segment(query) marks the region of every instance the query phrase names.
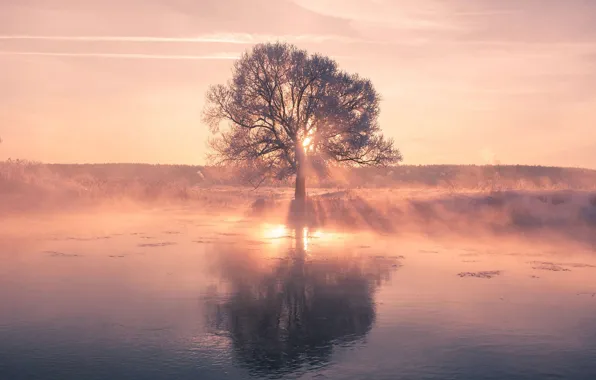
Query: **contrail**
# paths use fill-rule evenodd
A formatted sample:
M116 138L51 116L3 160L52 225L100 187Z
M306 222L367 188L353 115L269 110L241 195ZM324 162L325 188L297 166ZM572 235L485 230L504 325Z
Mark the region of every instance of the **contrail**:
M0 35L0 40L23 40L56 41L89 42L128 42L151 43L217 43L240 44L250 44L267 41L278 40L289 40L314 42L319 43L329 41L349 43L360 42L371 42L344 36L330 35L268 35L240 33L232 33L230 34L219 34L205 35L194 37L165 37L143 36L59 36L37 35Z
M52 56L56 57L107 58L134 59L147 59L170 60L231 60L238 59L240 55L238 54L228 53L212 55L170 55L148 54L106 53L82 53L60 52L25 51L0 51L0 55L21 56Z
M33 40L87 42L175 42L186 43L190 42L207 43L226 43L243 44L255 41L251 35L246 34L230 35L213 35L194 37L163 37L141 36L54 36L32 35L4 35L0 36L0 40Z

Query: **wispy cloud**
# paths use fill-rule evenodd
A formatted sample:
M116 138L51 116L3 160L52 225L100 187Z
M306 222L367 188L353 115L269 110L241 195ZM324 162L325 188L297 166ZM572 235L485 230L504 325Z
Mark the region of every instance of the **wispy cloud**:
M521 13L519 9L489 9L481 11L455 11L451 13L456 16L469 17L483 17L487 16L508 15L512 15Z
M448 6L435 1L401 2L386 0L375 0L373 5L369 3L356 0L291 0L299 7L321 15L335 17L349 21L353 27L355 26L367 28L383 28L393 30L424 32L435 31L450 31L460 29L458 25L444 15Z
M231 60L238 59L240 55L235 53L225 53L206 55L173 55L151 54L138 54L116 53L98 53L64 52L27 51L0 51L0 56L42 56L59 57L102 58L138 59L178 60Z
M530 42L522 40L502 40L492 39L484 40L480 39L464 40L437 40L429 41L428 38L421 37L405 39L401 38L386 40L378 40L335 35L275 35L239 33L232 34L216 34L193 37L170 37L148 36L63 36L41 35L0 35L0 41L29 41L84 42L119 42L142 43L201 43L250 45L262 42L279 41L317 43L333 42L346 44L355 43L390 45L421 45L428 42L445 45L469 45L500 46L507 47L511 46L558 47L580 47L596 48L596 42L574 41L534 41Z
M261 34L239 33L226 33L224 34L209 34L191 37L172 37L150 36L72 36L63 35L61 36L49 35L0 35L0 40L12 40L57 41L86 42L121 42L144 43L215 43L238 44L252 44L261 42L278 40L304 42L318 43L331 42L350 43L361 42L368 42L361 39L337 35L317 35L313 34L297 35L275 35Z

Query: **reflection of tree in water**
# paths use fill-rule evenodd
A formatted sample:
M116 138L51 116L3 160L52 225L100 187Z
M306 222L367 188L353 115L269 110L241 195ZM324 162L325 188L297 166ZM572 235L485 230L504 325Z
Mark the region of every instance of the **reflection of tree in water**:
M306 252L306 240L295 238L295 246L289 250L287 257L270 263L265 268L250 261L250 253L230 252L233 257L223 253L221 265L224 279L231 286L229 298L213 306L210 318L212 327L230 337L234 351L240 362L256 375L281 375L295 370L304 365L321 365L329 361L334 346L349 344L364 338L372 326L375 319L374 293L379 284L389 276L392 268L396 266L395 261L357 257L341 254L318 259L309 258ZM266 261L253 257L254 261ZM303 236L297 231L294 236Z

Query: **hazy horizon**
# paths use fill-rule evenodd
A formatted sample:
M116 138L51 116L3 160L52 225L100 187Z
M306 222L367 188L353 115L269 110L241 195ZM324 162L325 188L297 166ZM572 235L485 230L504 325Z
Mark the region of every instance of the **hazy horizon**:
M181 163L173 162L169 163L149 162L132 162L116 161L76 162L53 162L35 161L20 157L7 157L4 162L9 163L10 160L15 163L19 162L28 165L75 166L93 166L112 165L116 166L121 165L142 166L146 165L151 166L193 167L216 168L220 166L205 162L201 163ZM531 168L560 169L579 170L596 171L596 167L552 165L528 164L513 164L501 163L499 160L491 163L464 163L460 164L444 163L429 163L421 164L415 163L395 164L395 166L388 166L383 169L391 169L415 167L463 167L488 167L486 168L495 167L516 167ZM355 169L353 170L363 169L378 170L378 167L357 167L351 168L347 167L346 170Z
M434 0L412 1L375 0L371 2L320 0L251 1L229 0L183 1L143 1L5 0L0 2L0 138L0 160L12 157L51 163L137 162L171 164L204 164L208 130L200 118L207 86L229 80L233 59L255 43L280 39L335 58L342 69L370 78L383 97L380 120L384 133L394 139L404 156L404 164L484 164L491 163L596 168L596 115L596 69L596 3L584 1L528 0L515 2L458 0L447 3Z

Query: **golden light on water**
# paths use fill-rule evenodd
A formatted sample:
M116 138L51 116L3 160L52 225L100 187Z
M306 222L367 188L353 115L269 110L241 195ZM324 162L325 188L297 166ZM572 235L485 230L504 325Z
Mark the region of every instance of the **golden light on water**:
M319 230L318 230L314 232L312 236L316 238L321 238L325 236L326 235L323 231Z
M264 234L263 234L266 239L278 239L289 236L288 235L288 230L286 226L284 225L265 225L264 228Z
M304 251L307 251L308 249L308 227L304 227L302 231L302 243Z
M326 231L319 229L310 234L311 239L312 238L316 238L317 240L326 241L330 241L339 239L342 236L346 236L342 234L337 232Z
M282 224L264 224L261 228L261 238L269 240L272 245L277 246L281 244L285 241L292 240L292 244L301 244L300 249L307 251L312 248L313 243L325 245L338 243L342 235L343 234L323 230L304 227L296 230Z

